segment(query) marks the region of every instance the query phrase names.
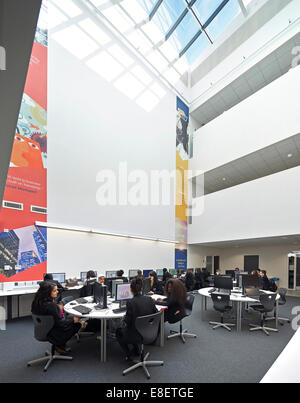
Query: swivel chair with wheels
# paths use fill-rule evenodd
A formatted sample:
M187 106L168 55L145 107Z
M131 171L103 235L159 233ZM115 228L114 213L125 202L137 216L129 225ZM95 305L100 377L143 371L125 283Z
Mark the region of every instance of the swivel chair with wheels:
M235 327L235 324L228 323L224 323L224 314L231 311L232 310L232 306L228 305L230 304L230 296L228 295L213 292L211 295L214 307L215 310L221 313L221 322L209 322L210 325L213 325L213 330L214 330L220 327L227 329L229 331L231 331L231 327Z
M270 294L264 294L260 295L260 301L261 305L254 305L252 308L256 311L260 312L261 316L261 325L259 326L252 324L248 325L251 327L250 331L262 330L265 334L269 336L269 331L276 332L278 332L278 329L270 328L265 326L266 313L271 312L274 310L274 306L276 299L277 294L274 293Z
M141 351L140 356L140 361L135 361L135 364L129 368L123 371L123 376L136 369L142 367L148 379L150 379L150 375L147 368L149 366L160 366L164 365L164 361L147 361L148 356L149 358L149 353L145 354L144 345L151 344L155 341L158 335L159 327L161 319L161 312L145 316L137 317L135 322L135 326L142 339Z
M278 303L279 306L282 306L286 304L286 297L287 289L285 288L280 288L278 292L280 296ZM283 326L285 322L289 323L291 322L290 318L280 317L278 317L278 322ZM276 318L276 304L275 307L274 316L265 318L266 321L275 320Z
M185 337L195 338L198 337L194 334L187 333L188 329L183 330L183 325L182 320L186 317L187 317L191 316L195 296L191 294L187 294L187 298L184 306L185 310L185 317L180 320L180 328L179 332L174 331L170 330L171 335L168 336L168 340L169 339L176 337L180 337L183 343L185 343L186 342Z
M47 351L45 357L28 362L26 366L31 366L38 363L47 362L44 368L44 372L47 371L51 363L55 360L69 360L67 361L73 360L73 357L67 356L55 355L55 347L48 338L47 336L50 331L54 325L54 320L52 316L31 315L33 319L34 325L34 335L35 339L41 342L48 342L52 345L51 352Z

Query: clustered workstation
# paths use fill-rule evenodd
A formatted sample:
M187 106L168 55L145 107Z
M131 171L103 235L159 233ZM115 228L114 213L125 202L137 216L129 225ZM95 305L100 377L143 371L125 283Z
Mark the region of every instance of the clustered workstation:
M209 322L213 329L221 327L230 331L235 326L238 333L242 330L242 320L245 319L245 314L251 311L258 312L261 316L260 324L250 324L251 331L261 330L268 335L270 331L278 332L278 321L289 321L288 318L279 318L278 312L279 306L285 302L284 295L281 288L278 293L262 290L262 279L246 272L232 271L227 271L225 275L212 275L203 269L188 269L186 273L182 270L170 269L168 278L173 278L186 284L188 277L201 278L201 283L199 289L194 279L193 289L188 292L185 307L187 316L191 315L195 296L200 295L202 300L201 309L202 320L204 320L204 313L207 309L207 300L212 299L213 307L221 316L220 322ZM100 321L100 352L101 362L105 362L107 358L107 337L112 336L109 324L114 320L122 319L125 315L127 302L132 298L130 290L130 281L138 276L138 270L128 270L128 278L121 279L117 277L118 271L105 271L105 276L99 276L99 281L94 281L92 294L85 298L81 298L70 296L63 298L64 310L67 315L75 315L87 320L91 319ZM149 295L155 300L160 316L160 325L157 329L156 338L160 347L164 347L164 311L166 307L159 306L161 295ZM143 270L143 284L142 295L148 295L151 287L151 280L149 276L153 270ZM66 287L65 290L80 291L87 281L87 272L80 272L80 281L71 287ZM55 282L67 286L66 273L52 273L52 277ZM187 333L183 328L181 319L179 332L175 332L175 336L179 336L185 343L185 337L196 337L196 335ZM235 312L236 323L224 323L224 314ZM275 328L270 328L265 326L266 319L275 321ZM164 285L162 280L163 270L159 268L156 272L160 282ZM54 351L51 357L45 366L46 370L55 357ZM30 292L35 293L39 283ZM273 311L273 316L266 315ZM99 273L94 272L97 278ZM23 292L19 288L19 293ZM32 361L30 365L36 362Z

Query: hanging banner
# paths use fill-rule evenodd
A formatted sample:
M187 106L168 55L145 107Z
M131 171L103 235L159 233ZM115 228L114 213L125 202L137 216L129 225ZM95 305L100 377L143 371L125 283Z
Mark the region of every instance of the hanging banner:
M177 243L175 251L175 268L187 270L187 240L188 219L187 215L188 203L188 177L187 179L189 164L189 137L188 133L189 117L189 109L185 103L181 99L177 97L176 137L176 196L175 219L175 238L178 243Z
M17 125L0 217L0 282L33 281L42 280L47 270L47 231L42 227L36 226L35 222L47 222L47 60L48 42L47 19L47 4L45 0L42 5L34 42L22 101Z

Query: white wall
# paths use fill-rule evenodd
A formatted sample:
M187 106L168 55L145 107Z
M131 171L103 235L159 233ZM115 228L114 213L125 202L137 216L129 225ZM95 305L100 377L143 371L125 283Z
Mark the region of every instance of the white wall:
M150 237L169 240L175 239L174 187L171 187L171 204L167 206L119 206L101 207L97 204L96 195L100 185L95 179L100 170L112 170L118 174L119 162L127 162L129 174L132 170L142 170L148 177L152 170L175 170L176 130L176 96L160 83L165 93L159 103L151 112L147 112L95 72L57 43L52 37L54 31L50 30L49 47L49 63L48 124L49 128L48 161L48 222L58 224L96 229L105 232ZM66 231L49 230L48 243L48 272L59 271L77 274L89 267L118 268L174 267L174 245L148 241L136 241L74 233ZM136 65L138 60L130 54ZM128 184L129 190L134 185ZM99 52L103 50L99 45Z
M165 267L170 268L174 268L174 245L172 244L154 241L140 240L70 231L59 230L55 229L48 229L48 272L66 273L67 278L79 277L81 272L92 270L96 270L98 275L103 274L108 270L123 269L126 274L129 269L159 269Z
M300 167L296 167L291 169L268 176L230 188L204 196L205 200L204 211L202 215L198 217L193 217L193 224L189 226L188 236L189 238L189 243L202 243L268 237L287 235L299 234L300 222L299 195L299 187Z
M298 106L300 75L300 65L285 75L276 80L256 93L198 130L195 135L194 140L194 157L191 162L191 168L206 171L210 170L289 137L294 135L300 132L300 123Z

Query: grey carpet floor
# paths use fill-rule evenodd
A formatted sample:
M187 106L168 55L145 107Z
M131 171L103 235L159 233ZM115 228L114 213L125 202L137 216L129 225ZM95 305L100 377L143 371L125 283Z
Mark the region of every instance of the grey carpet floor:
M224 329L212 330L208 320L219 320L219 314L214 311L210 300L203 322L201 318L201 310L200 297L196 296L192 316L184 321L184 326L197 335L197 339L188 339L184 345L179 338L164 341L166 345L162 348L155 346L147 346L145 350L150 352L150 360L164 360L165 364L161 367L150 368L151 378L149 382L158 383L256 383L260 381L295 333L289 323L279 327L279 333L272 333L269 337L261 332L250 333L248 329L248 323L259 323L259 315L254 312L245 314L242 333L238 334L234 329L231 333ZM95 337L84 337L79 344L75 339L69 342L74 360L70 362L59 361L52 364L46 374L42 370L42 366L27 367L26 363L31 360L42 357L48 347L48 343L39 343L33 337L33 327L31 318L24 318L7 323L7 331L0 331L0 382L17 383L31 382L36 383L42 382L101 383L133 383L148 382L141 368L123 378L122 370L128 367L117 342L110 340L108 344L108 361L100 364L99 357L100 344ZM300 305L300 299L289 297L286 305L280 307L280 316L291 316L292 307ZM165 324L165 338L169 333L170 329L178 328L178 326ZM274 322L269 322L268 326L274 326Z

